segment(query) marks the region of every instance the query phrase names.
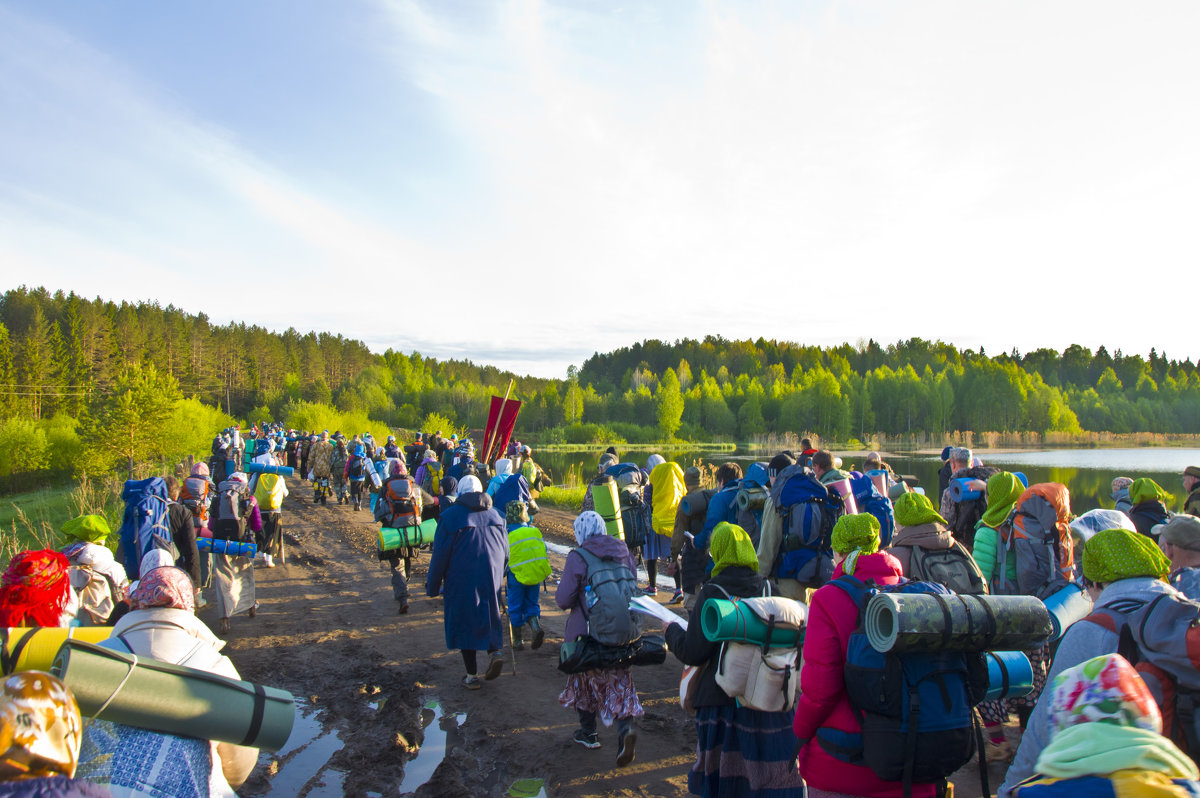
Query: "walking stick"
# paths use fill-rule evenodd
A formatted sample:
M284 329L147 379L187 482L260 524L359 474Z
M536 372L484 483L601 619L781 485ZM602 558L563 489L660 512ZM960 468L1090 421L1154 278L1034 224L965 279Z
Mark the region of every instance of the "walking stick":
M513 672L514 677L517 673L517 668L515 652L515 633L511 621L511 617L507 610L507 586L502 587L503 603L506 620L506 626L509 632L509 644L512 662Z

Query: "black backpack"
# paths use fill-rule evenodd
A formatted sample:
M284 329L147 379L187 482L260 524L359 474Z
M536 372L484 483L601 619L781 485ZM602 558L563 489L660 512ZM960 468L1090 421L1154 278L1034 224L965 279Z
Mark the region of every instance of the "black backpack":
M909 571L906 575L910 580L939 583L955 593L975 595L988 594L986 579L971 555L959 541L955 540L951 549L931 550L916 546L911 547Z
M350 477L357 480L363 477L365 472L365 458L359 456L355 456L351 460L348 467L348 473Z

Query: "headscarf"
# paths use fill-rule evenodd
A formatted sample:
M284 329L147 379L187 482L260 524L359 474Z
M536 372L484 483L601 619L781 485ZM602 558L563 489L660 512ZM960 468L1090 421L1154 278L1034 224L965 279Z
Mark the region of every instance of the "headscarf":
M1173 502L1173 497L1157 484L1152 478L1138 478L1133 481L1129 489L1129 496L1131 504L1136 505L1151 501L1157 501L1167 505Z
M389 469L389 477L395 477L404 476L407 474L405 465L402 459L396 458L391 461Z
M98 544L103 542L111 532L108 522L102 515L90 514L69 520L62 525L62 532L67 536L77 540Z
M651 472L656 466L665 462L665 458L658 454L652 454L648 456L646 463L646 471Z
M711 575L715 576L727 567L742 566L751 568L757 571L759 564L754 545L748 535L742 527L722 521L715 528L710 539L710 551L714 564Z
M440 479L439 488L442 496L453 497L457 496L458 481L455 477L445 476Z
M460 497L468 493L479 492L483 490L480 480L473 475L468 475L461 478L458 482L456 495Z
M607 468L618 463L618 459L616 454L607 452L599 458L598 472L602 474L606 471Z
M1145 729L1157 733L1162 732L1162 718L1158 707L1140 675L1124 658L1116 654L1105 654L1086 661L1059 674L1054 682L1050 705L1049 716L1055 732L1083 723L1104 723Z
M607 528L602 517L594 511L584 511L577 516L573 524L574 533L578 545L582 545L588 538L607 534Z
M81 715L75 699L61 680L47 673L36 671L14 673L5 680L0 700L0 781L63 776L70 778L75 774L82 734Z
M897 499L894 505L895 522L902 527L916 526L933 522L947 523L945 519L935 510L929 498L923 494L912 492L904 494Z
M1126 490L1133 484L1133 479L1125 476L1121 476L1113 479L1111 483L1111 490L1114 495L1122 490Z
M175 565L174 561L169 552L156 547L148 551L142 558L139 564L139 574L146 574L156 569Z
M181 569L173 566L165 566L144 572L136 587L129 595L131 609L136 610L164 607L194 612L194 587L188 574Z
M507 503L506 508L506 523L516 525L529 524L530 520L526 503L520 500L512 500Z
M842 571L849 575L853 574L859 555L877 552L880 544L880 522L872 515L864 513L859 514L841 516L836 523L831 536L831 543L834 552L847 555L842 564Z
M203 462L197 462L191 467L190 476L207 478L210 477L210 471L208 465Z
M1092 582L1105 584L1127 578L1142 577L1165 579L1170 570L1170 562L1150 537L1124 529L1110 529L1098 532L1085 544L1082 559L1083 575Z
M989 527L998 528L1008 517L1017 500L1026 488L1012 472L1002 471L993 475L987 480L986 487L987 509L982 516L983 523Z
M1097 532L1107 529L1121 528L1136 532L1136 527L1125 513L1115 510L1098 508L1086 512L1076 518L1069 523L1070 530L1081 540L1085 542L1091 539Z
M495 466L496 476L506 476L512 474L512 464L510 459L506 458L500 458L495 461Z
M35 626L40 627L56 627L62 625L61 617L72 597L68 576L69 560L62 554L50 549L21 552L14 556L0 579L0 626L7 627Z

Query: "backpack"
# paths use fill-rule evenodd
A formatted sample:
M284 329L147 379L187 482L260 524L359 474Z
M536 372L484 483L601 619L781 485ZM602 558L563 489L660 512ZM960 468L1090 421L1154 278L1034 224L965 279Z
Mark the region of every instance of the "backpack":
M426 461L424 464L424 473L421 487L427 492L435 496L439 494L442 468L441 464L436 461Z
M718 655L715 681L725 694L736 701L739 707L771 712L788 711L794 707L799 691L799 646L803 637L798 635L796 645L785 647L772 647L767 643L761 644L732 641L724 642ZM709 583L731 601L739 601L718 584ZM764 580L763 599L771 600L770 582ZM777 618L771 614L767 619L769 640ZM803 625L803 609L791 619L799 626ZM739 599L743 602L756 602L761 599ZM792 600L781 598L774 602L787 602Z
M598 557L580 546L574 549L583 559L587 567L585 604L588 617L588 634L602 644L612 646L627 645L640 637L641 633L635 617L629 607L629 601L637 592L635 576L623 562L611 557Z
M1000 542L996 572L999 576L993 592L1008 595L1027 595L1045 599L1074 580L1073 539L1068 524L1070 513L1068 489L1060 483L1040 483L1029 487L1019 497L1010 516L999 528ZM1016 583L1008 582L1006 562L1009 556L1016 557Z
M179 503L187 507L198 520L202 522L207 520L209 505L209 491L210 483L207 478L192 476L184 479L180 490Z
M655 466L650 475L650 481L652 488L652 526L655 532L669 537L673 534L675 518L679 504L686 494L682 468L675 462L665 462Z
M1161 710L1163 718L1163 733L1195 761L1200 762L1200 663L1200 604L1177 593L1166 593L1147 601L1130 598L1120 599L1097 608L1083 620L1097 624L1119 635L1118 653L1133 665L1149 688Z
M168 552L174 561L179 556L172 537L168 516L169 501L165 482L160 476L142 480L129 480L124 483L122 495L125 507L120 534L126 572L132 580L138 577L141 559L151 550L157 548Z
M944 586L935 583L904 581L897 585L877 586L846 575L830 582L844 591L858 606L858 623L847 644L844 673L848 699L861 718L861 738L842 732L837 759L870 767L880 780L902 782L907 796L913 783L941 782L971 760L976 751L979 731L973 708L986 696L989 678L983 652L942 651L936 652L877 652L869 643L863 625L867 603L879 592L952 595ZM827 730L817 731L818 742Z
M285 487L284 479L276 474L259 474L258 484L253 494L262 510L277 510L281 508L284 497Z
M411 527L419 525L421 518L421 499L411 478L407 476L397 476L387 481L384 487L383 497L391 511L390 525L397 528Z
M972 556L960 542L955 540L951 549L931 550L916 546L911 547L908 578L914 581L934 582L944 586L954 593L976 595L987 594L988 590L985 578Z
M528 504L532 498L528 485L523 476L517 475L510 475L497 489L493 497L493 506L502 511L506 508L510 501L518 500Z
M776 560L777 578L790 578L808 584L825 584L833 574L832 532L838 518L842 515L844 504L840 497L821 484L811 472L797 470L783 485L776 505L780 512L783 532L780 545L780 553Z
M986 492L980 497L961 502L951 502L949 511L946 515L947 525L955 538L969 548L973 547L976 527L987 508ZM1000 472L997 468L986 466L967 468L960 473L959 478L974 479L985 482L993 475Z
M365 458L360 456L354 456L349 460L348 471L348 477L356 481L364 478L366 471Z
M217 506L217 515L212 526L213 538L229 540L241 540L244 534L245 522L243 517L247 504L246 495L249 487L244 483L227 480L218 485Z
M859 477L850 477L851 489L859 512L872 515L879 521L881 529L880 534L881 541L880 548L885 548L890 545L895 529L894 512L891 500L880 493L873 480L868 475Z
M767 487L769 481L765 464L755 462L747 470L745 475L740 481L735 500L737 509L735 523L746 532L757 549L761 533L761 523L763 508L769 495Z

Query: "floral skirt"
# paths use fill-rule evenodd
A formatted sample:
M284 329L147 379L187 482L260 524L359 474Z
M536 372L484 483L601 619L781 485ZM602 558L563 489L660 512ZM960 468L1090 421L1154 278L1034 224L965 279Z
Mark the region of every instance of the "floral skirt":
M605 727L612 726L614 719L643 716L644 712L637 695L630 668L592 670L568 676L566 686L558 698L561 706L587 712L595 712Z
M806 793L804 782L793 763L796 755L796 741L790 712L766 712L732 706L698 708L696 717L697 739L697 760L688 778L689 791L696 795L726 798L803 798Z

